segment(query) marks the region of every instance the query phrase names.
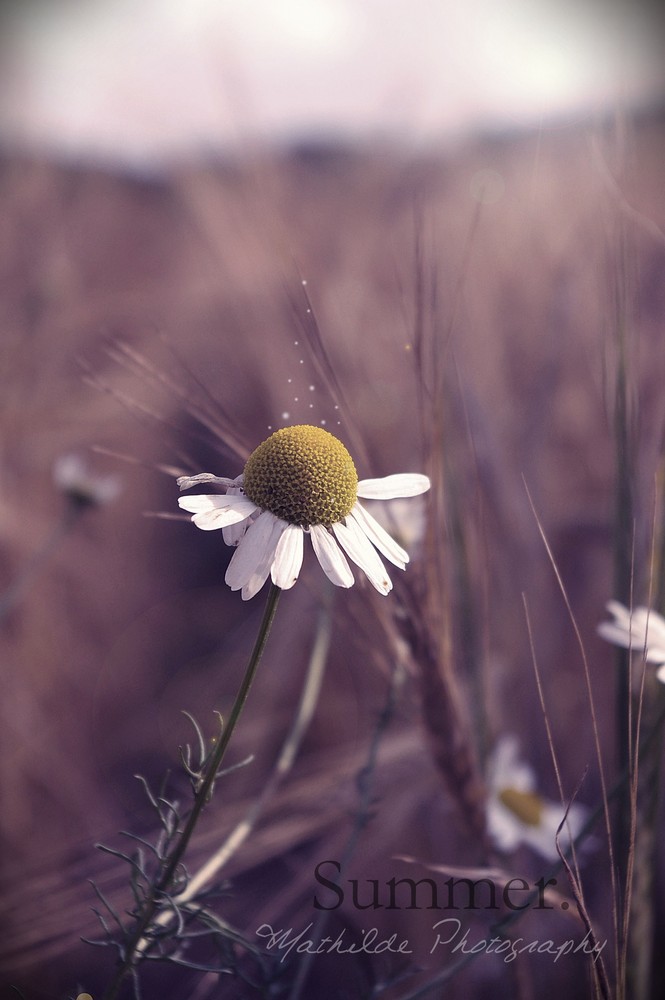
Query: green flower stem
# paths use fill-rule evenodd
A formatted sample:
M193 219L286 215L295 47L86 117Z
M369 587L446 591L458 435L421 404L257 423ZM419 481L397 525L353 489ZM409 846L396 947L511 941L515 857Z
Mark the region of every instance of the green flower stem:
M124 956L117 968L114 976L101 1000L115 1000L123 980L134 966L142 942L164 893L168 892L204 807L208 801L234 731L246 701L267 641L275 615L281 589L272 583L257 637L228 721L217 745L208 760L205 775L195 795L194 804L162 875L147 898L132 935L127 944Z

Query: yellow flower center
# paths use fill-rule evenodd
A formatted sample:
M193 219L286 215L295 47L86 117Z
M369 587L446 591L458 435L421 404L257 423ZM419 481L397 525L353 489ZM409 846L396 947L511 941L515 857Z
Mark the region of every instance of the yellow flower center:
M247 497L263 510L268 510L284 521L303 527L320 524L328 526L340 521L350 513L356 501L358 478L352 458L342 443L330 433L318 427L307 425L298 425L277 430L251 454L245 466L243 488Z
M537 827L541 825L543 806L543 801L537 793L522 791L509 787L501 790L498 797L502 804L521 820L526 825Z

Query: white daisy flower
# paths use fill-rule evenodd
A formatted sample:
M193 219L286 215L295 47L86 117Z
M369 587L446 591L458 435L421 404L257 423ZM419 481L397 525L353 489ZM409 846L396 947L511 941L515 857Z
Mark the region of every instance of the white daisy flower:
M410 557L364 508L357 499L387 499L416 496L429 489L429 478L418 474L393 475L382 479L358 480L353 460L342 442L320 427L300 425L277 430L250 455L242 475L233 480L207 473L177 479L181 490L209 482L226 487L226 495L201 495L178 498L180 507L193 514L192 523L204 530L222 529L226 544L237 546L226 573L226 583L248 601L262 588L269 574L274 584L284 590L294 586L302 566L304 537L309 534L315 554L326 576L337 586L351 587L355 580L346 556L362 570L379 593L386 594L393 588L379 553L403 570Z
M500 738L489 762L487 816L488 830L497 847L504 852L511 852L524 843L549 860L557 860L556 834L565 814L562 804L544 799L537 791L535 774L532 768L519 758L518 740L510 734ZM588 808L578 803L572 803L568 811L567 821L559 837L563 850L578 835L589 815Z
M606 605L607 609L614 618L614 622L602 622L597 629L599 635L607 641L642 655L647 662L658 664L657 679L665 684L665 619L654 610L644 607L637 607L631 611L619 602L611 599Z

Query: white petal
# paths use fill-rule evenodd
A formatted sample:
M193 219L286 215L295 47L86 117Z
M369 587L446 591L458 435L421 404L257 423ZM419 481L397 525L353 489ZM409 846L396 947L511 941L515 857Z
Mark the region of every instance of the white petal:
M597 632L602 638L611 643L627 648L631 646L628 629L610 622L601 622L597 627Z
M205 495L198 495L194 496L179 497L177 502L180 507L192 513L197 513L214 509L214 501L217 497Z
M224 542L231 547L236 547L243 537L251 522L248 518L240 522L234 523L223 527L222 531ZM227 496L240 496L244 495L240 488L232 488L227 491Z
M250 599L261 589L270 571L279 539L282 533L287 527L287 523L277 518L271 513L266 511L261 513L257 520L251 524L237 548L226 571L225 581L232 590L242 590L242 596L244 600Z
M290 589L296 582L302 565L303 557L303 540L304 532L302 528L289 523L279 539L271 569L271 577L274 584L282 589Z
M413 496L426 492L430 487L430 481L428 477L420 474L396 474L384 478L363 480L358 483L357 494L360 498L373 499L388 499Z
M536 777L532 767L520 758L518 738L513 734L504 734L499 739L491 755L489 771L489 784L496 795L502 788L511 787L521 792L530 792L536 790Z
M490 835L499 849L506 852L510 852L516 849L519 845L521 837L521 828L514 814L507 810L498 799L490 798L487 804L487 824Z
M549 861L557 861L558 853L556 846L556 832L558 825L562 818L563 810L558 809L558 822L553 825L551 817L547 818L547 825L531 826L525 824L520 827L520 841ZM563 828L561 834L561 842L564 847L568 841Z
M212 483L229 487L232 487L235 483L235 481L226 477L218 477L210 473L203 473L190 477L184 476L180 477L176 480L177 484L181 490L185 490L197 485Z
M555 861L558 857L556 842L557 830L565 815L565 808L559 803L544 801L542 805L542 811L540 821L536 827L523 823L521 840L549 860ZM588 809L579 803L572 803L569 808L566 821L559 835L560 843L564 849L570 843L571 835L573 840L580 833L588 816Z
M665 665L665 648L659 647L649 647L646 652L646 661L660 665Z
M652 645L645 647L645 629L630 631L622 626L609 622L601 622L597 628L598 634L607 641L636 653L643 655L648 662L660 664L665 664L665 647L657 645ZM649 638L651 638L651 629L649 629Z
M614 623L602 623L632 634L631 648L637 649L640 637L642 648L646 643L648 632L648 646L665 648L665 619L657 612L652 609L642 606L630 610L617 601L612 600L607 603L607 609L615 619ZM623 645L628 648L627 638ZM613 638L608 641L618 641Z
M357 501L350 515L359 525L361 529L369 539L379 550L383 555L399 568L404 569L409 560L409 556L383 528Z
M181 508L193 514L192 520L195 525L203 530L215 530L242 521L257 510L256 505L243 496L201 496L178 497L178 503Z
M222 529L222 535L226 544L231 546L232 550L238 547L244 536L252 521L247 517L244 521L240 521L236 524L227 524Z
M638 607L633 609L632 613L628 612L630 617L625 627L630 630L634 637L641 637L644 641L648 631L650 640L654 638L654 634L658 631L656 620L658 616L647 608L643 607Z
M657 670L656 674L657 678L661 683L665 684L665 664Z
M633 619L637 618L637 627L641 629L643 634L648 633L649 645L657 646L665 646L665 619L657 612L652 609L642 607L635 609Z
M333 532L340 543L350 557L365 573L375 588L384 595L390 592L392 585L381 560L376 551L358 525L353 519L349 518L347 525L340 523L333 524Z
M627 629L630 621L630 611L622 604L615 600L609 600L606 605L606 609L615 619L616 624L623 624Z
M312 525L309 530L315 554L322 569L331 582L337 586L348 588L352 586L354 582L353 574L344 555L333 537L323 525Z
M178 498L178 505L183 509L193 513L198 513L216 510L224 510L229 509L245 511L245 516L257 509L255 504L244 495L237 495L235 490L233 494L223 495L195 495Z
M223 537L225 544L231 547L237 547L252 522L249 518L241 522L230 525L224 526L222 530Z

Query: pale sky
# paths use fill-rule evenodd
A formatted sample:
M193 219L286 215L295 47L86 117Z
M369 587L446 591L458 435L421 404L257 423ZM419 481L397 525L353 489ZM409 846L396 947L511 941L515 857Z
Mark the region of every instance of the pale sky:
M605 110L621 109L663 94L663 37L652 8L633 0L304 0L22 0L5 19L0 70L0 137L58 148L72 154L118 158L140 164L295 135L394 136L411 142L436 141L484 127L583 120Z

